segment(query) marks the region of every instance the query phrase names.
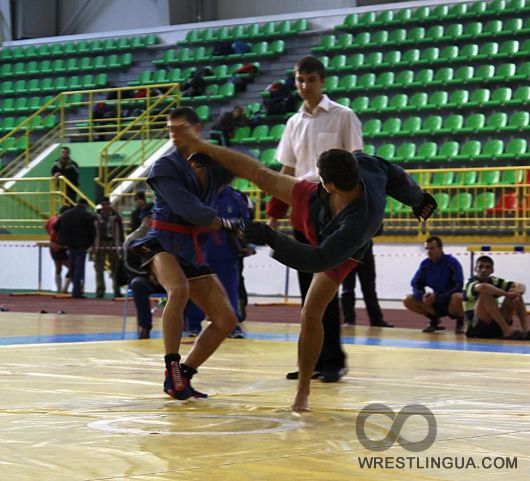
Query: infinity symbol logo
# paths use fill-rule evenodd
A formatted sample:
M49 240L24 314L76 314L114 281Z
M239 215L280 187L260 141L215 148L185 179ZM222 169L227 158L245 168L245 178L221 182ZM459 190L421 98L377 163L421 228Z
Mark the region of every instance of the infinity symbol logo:
M428 449L435 442L437 431L437 423L434 415L430 409L423 405L417 404L404 406L397 414L388 406L380 403L373 403L363 408L360 412L356 421L356 432L359 442L367 449L378 452L387 450L397 441L400 446L408 451L415 452L420 452ZM414 442L408 440L399 434L406 420L410 417L415 415L423 417L427 421L428 427L428 431L426 436L423 440ZM372 440L366 435L365 428L366 423L369 417L377 414L385 415L392 420L392 425L388 433L385 438L378 440Z

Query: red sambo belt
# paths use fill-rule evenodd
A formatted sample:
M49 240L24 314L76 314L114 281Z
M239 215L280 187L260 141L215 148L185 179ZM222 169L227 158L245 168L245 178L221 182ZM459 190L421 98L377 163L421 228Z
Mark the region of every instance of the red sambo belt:
M197 259L200 264L204 264L205 260L199 241L198 236L201 234L209 232L211 228L196 226L191 226L175 224L159 220L151 220L151 227L161 230L165 231L169 231L181 234L191 235L193 239L194 247L197 255Z

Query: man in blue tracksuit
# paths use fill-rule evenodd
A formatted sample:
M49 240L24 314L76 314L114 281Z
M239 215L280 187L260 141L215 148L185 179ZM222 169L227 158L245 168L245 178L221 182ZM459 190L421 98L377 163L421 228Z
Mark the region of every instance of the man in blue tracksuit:
M455 333L464 333L464 314L462 301L463 279L462 267L459 261L452 256L444 253L442 240L435 235L426 240L425 247L428 257L422 261L411 282L413 293L405 297L404 302L405 307L413 312L426 316L430 322L422 331L429 333L445 329L440 323L440 317L449 316L456 319ZM426 288L431 288L429 293Z
M189 144L192 150L210 155L218 162L236 175L254 182L259 188L291 206L291 222L294 228L303 232L311 244L303 244L272 229L264 223L250 223L245 231L247 241L260 245L269 245L273 250L273 258L294 269L315 273L312 280L301 314L302 322L298 348L299 375L297 390L291 409L296 412L304 412L309 410L310 381L322 346L322 315L328 303L333 299L343 279L358 264L383 220L387 194L412 207L418 219L427 219L436 208L436 202L430 195L422 191L415 181L401 168L381 158L360 153L353 153L340 149L331 149L322 153L317 162L318 174L321 180L320 184L298 179L272 171L255 159L234 150L212 145L193 135L186 124L176 126L176 136Z
M226 231L211 231L206 246L206 257L209 265L219 278L227 292L232 307L240 322L242 320L239 310L239 262L242 254L241 250L243 246L237 237ZM241 193L227 185L217 196L214 207L221 218L239 218L246 222L250 220L250 215L247 201ZM204 318L204 313L194 304L190 302L186 307L185 316L188 323L188 328L192 336L198 335L201 331L201 322ZM239 324L229 336L239 338L245 337Z

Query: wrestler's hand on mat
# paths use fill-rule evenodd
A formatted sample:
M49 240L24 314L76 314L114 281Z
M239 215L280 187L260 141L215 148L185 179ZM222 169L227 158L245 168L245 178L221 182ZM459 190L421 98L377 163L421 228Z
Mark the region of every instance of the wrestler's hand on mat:
M245 238L247 242L258 245L268 245L273 247L275 236L274 231L271 227L264 223L258 222L252 222L246 226L244 232Z
M426 192L423 192L422 200L420 204L412 208L414 214L417 218L418 222L425 221L433 214L437 207L437 203L433 196Z

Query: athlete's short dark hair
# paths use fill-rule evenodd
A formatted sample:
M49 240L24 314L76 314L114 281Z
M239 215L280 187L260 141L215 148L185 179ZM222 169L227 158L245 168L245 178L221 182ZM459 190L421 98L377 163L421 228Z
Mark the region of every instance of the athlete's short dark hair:
M491 265L492 268L494 266L494 262L492 257L485 255L484 255L477 258L476 261L475 265L477 265L480 263L487 263Z
M295 67L295 71L306 73L317 73L322 80L325 76L326 72L324 64L317 58L312 56L306 56L301 59L296 63Z
M168 120L174 120L178 118L182 118L186 119L189 123L194 124L201 124L200 118L194 110L194 109L190 107L185 106L183 107L179 107L172 110L168 113Z
M360 177L359 165L357 160L351 152L341 149L331 149L321 153L317 162L317 166L320 176L325 183L333 183L336 188L341 191L350 191L358 185Z
M442 248L443 247L443 243L441 238L437 236L431 236L424 242L427 244L431 242L435 242L436 243L438 247Z

